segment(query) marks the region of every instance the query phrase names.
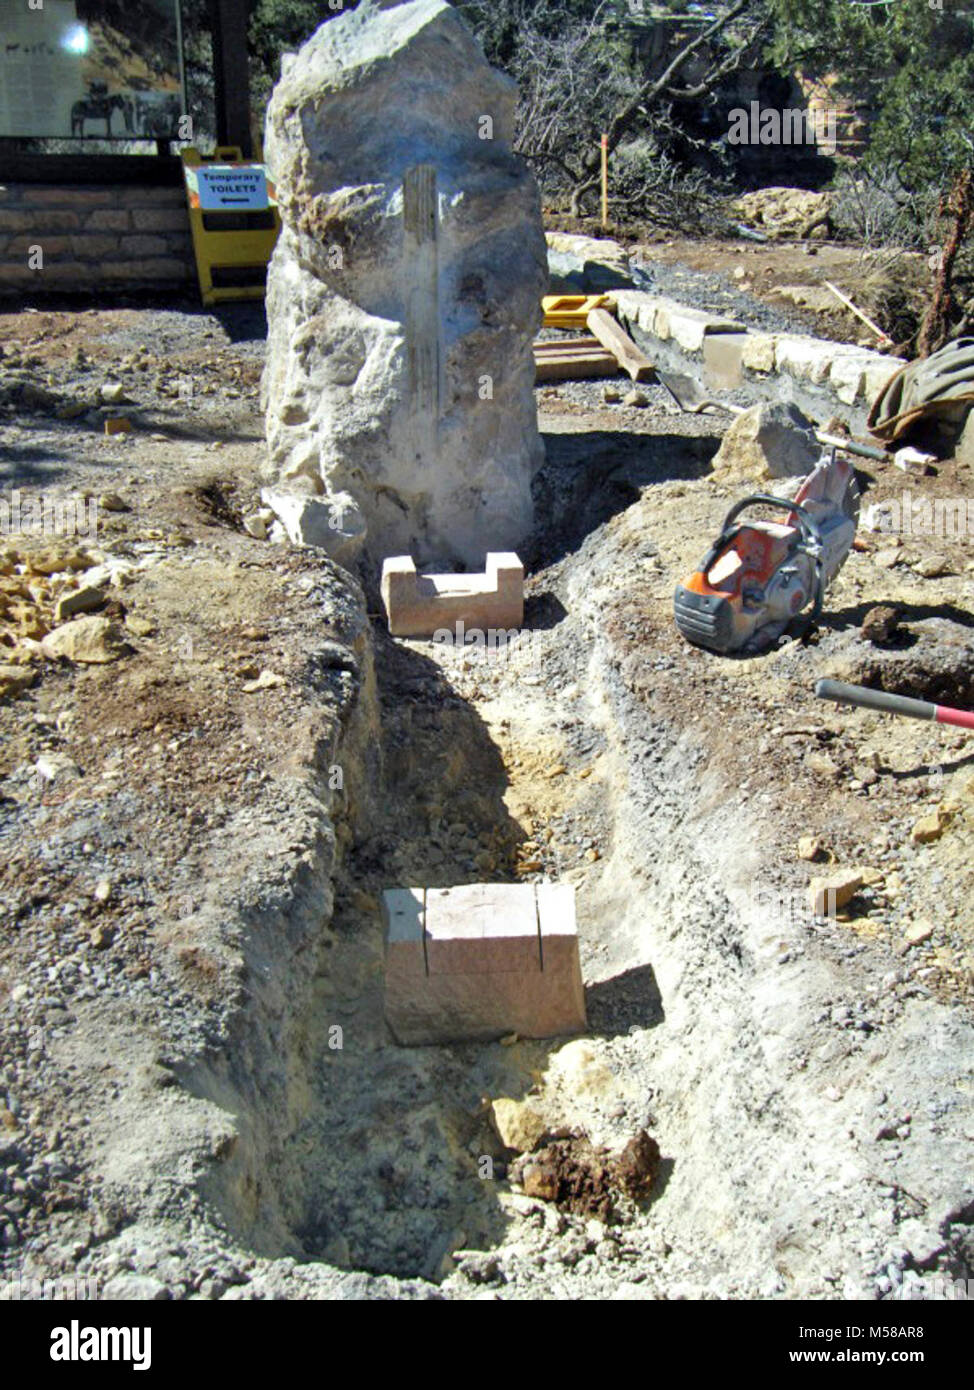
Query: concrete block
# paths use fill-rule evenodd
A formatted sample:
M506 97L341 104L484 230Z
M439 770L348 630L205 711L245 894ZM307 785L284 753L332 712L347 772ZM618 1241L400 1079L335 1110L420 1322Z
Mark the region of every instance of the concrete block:
M14 209L7 211L0 211L0 231L35 233L40 228L44 234L75 230L81 225L81 214L70 211L48 210L41 214L29 209Z
M538 884L536 890L543 976L545 984L545 1004L552 1017L566 1020L575 1019L576 1023L570 1031L580 1031L586 1027L584 989L580 965L575 909L574 889L568 884Z
M128 231L130 226L130 213L125 209L96 209L85 216L84 225L86 231ZM45 217L45 225L50 225L51 219L56 214L48 213ZM77 214L66 214L73 217ZM57 214L63 217L65 214Z
M513 1031L525 1037L548 1037L585 1030L586 1018L574 909L574 889L567 885L470 884L448 889L389 890L382 895L386 930L386 1018L398 1043L412 1045L495 1039Z
M138 234L127 237L122 244L122 249L125 254L132 257L164 255L167 251L168 247L166 239L159 235Z
M748 334L727 332L707 335L704 339L703 349L706 378L710 384L719 389L731 389L741 384L743 380L742 368L744 345L747 340Z
M11 238L7 247L7 255L13 258L20 256L26 258L38 245L42 249L45 261L50 257L65 255L71 251L74 238L68 236L48 235L43 229L34 233Z
M425 921L425 889L391 889L383 892L381 901L385 932L385 960L386 978L412 982L425 981L427 971L425 956L424 927Z
M31 205L77 207L114 206L118 203L118 190L113 188L37 187L32 186L27 193L24 202Z
M184 208L145 208L133 210L131 214L134 227L139 231L158 233L173 231L189 233L190 229L188 211Z
M142 270L147 282L159 281L186 280L192 268L190 262L171 256L151 258L141 262Z
M183 210L184 215L188 215L186 209L185 193L182 185L148 187L136 184L118 191L123 194L120 202L129 207L177 207Z
M439 574L418 574L410 556L388 557L383 564L381 591L391 635L405 637L432 637L437 631L448 630L454 632L459 622L466 630L519 629L523 621L523 565L514 552L495 552L487 554L485 573Z
M101 258L115 254L119 249L119 241L118 237L101 234L80 234L70 238L72 252L75 256L84 257Z
M775 354L777 335L758 332L748 332L742 350L742 366L750 370L769 373L775 371Z
M517 972L542 972L537 907L533 892L524 892L524 885L485 884L427 890L426 941L428 975L483 974Z

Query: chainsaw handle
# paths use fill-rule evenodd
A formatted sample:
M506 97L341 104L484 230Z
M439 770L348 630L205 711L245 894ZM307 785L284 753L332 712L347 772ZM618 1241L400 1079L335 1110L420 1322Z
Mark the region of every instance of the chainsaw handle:
M811 516L801 505L767 494L753 494L741 500L732 507L725 517L720 534L700 563L700 572L706 574L716 560L720 552L730 539L733 524L741 513L752 505L761 504L796 514L800 528L806 538L815 542L821 547L822 537L817 524Z
M801 528L809 538L821 544L822 536L817 524L812 517L800 504L768 494L753 494L737 502L727 514L724 520L722 530L725 534L737 518L744 510L753 505L759 504L796 514Z

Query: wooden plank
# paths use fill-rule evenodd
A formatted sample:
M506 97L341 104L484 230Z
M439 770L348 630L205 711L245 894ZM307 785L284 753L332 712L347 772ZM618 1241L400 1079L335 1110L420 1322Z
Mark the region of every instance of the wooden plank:
M618 363L612 354L604 352L576 353L560 355L548 354L536 357L535 361L537 382L579 379L598 377L612 377L618 374Z
M539 340L534 342L533 347L536 354L562 353L568 351L604 351L597 337L580 337L578 338L561 338L549 340Z
M633 381L642 381L654 377L654 366L615 319L604 308L597 308L588 313L586 322L591 331L607 350L614 354L622 370L627 372Z
M611 366L618 372L618 363L614 355L601 348L583 351L578 349L559 353L548 353L536 354L536 361L548 362L552 361L575 362L598 361Z

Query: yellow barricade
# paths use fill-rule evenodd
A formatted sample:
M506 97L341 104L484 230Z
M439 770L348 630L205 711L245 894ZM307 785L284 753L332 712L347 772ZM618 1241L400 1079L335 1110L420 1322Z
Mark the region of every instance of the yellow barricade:
M193 243L202 301L206 305L232 300L264 298L266 269L281 227L273 184L267 178L263 165L243 160L239 147L218 147L212 158L205 158L193 147L181 151Z

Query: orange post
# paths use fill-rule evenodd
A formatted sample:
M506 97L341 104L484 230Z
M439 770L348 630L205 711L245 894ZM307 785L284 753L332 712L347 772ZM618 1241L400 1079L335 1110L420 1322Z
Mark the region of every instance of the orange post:
M602 196L602 216L601 223L603 231L607 230L608 224L608 136L604 133L601 137L601 174Z

